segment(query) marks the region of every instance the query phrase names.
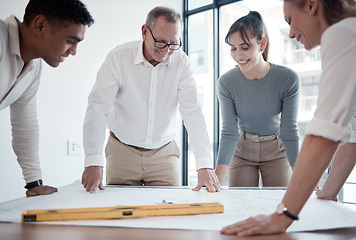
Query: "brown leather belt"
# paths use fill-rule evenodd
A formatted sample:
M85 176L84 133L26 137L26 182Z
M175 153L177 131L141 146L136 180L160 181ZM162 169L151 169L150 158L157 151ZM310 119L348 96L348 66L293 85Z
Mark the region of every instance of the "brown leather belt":
M110 132L110 136L112 137L121 143L125 145L133 148L140 151L149 151L154 149L148 149L136 146L126 144L119 140L111 130Z

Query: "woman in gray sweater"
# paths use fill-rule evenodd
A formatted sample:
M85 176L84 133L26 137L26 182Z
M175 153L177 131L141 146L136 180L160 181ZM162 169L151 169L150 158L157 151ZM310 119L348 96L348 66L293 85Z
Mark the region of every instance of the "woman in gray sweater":
M218 96L221 109L222 121L221 137L218 155L218 162L216 172L221 184L229 169L229 187L255 187L259 186L261 175L263 187L287 186L291 176L293 167L299 150L299 137L297 125L297 121L299 86L299 77L293 70L268 62L268 34L261 16L258 12L252 11L249 14L237 20L231 27L224 41L231 46L231 55L237 64L235 68L222 75L218 81Z

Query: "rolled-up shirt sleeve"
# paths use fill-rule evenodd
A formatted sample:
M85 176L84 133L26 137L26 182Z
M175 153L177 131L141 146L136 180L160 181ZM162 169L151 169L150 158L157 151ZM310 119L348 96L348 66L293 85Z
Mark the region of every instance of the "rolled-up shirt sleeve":
M349 142L352 143L356 143L356 114L355 114L351 121L350 128L351 128L351 132Z
M316 111L306 131L306 134L320 136L335 141L343 143L349 141L351 133L351 120L355 117L356 107L356 71L355 62L356 50L355 31L345 27L338 27L336 28L331 28L324 33L321 43L322 72L319 84L319 93Z
M42 179L42 174L40 166L39 147L39 127L37 115L37 109L36 96L39 86L40 70L35 80L17 101L10 105L10 114L12 129L12 143L13 149L17 157L17 161L22 169L24 179L27 183Z

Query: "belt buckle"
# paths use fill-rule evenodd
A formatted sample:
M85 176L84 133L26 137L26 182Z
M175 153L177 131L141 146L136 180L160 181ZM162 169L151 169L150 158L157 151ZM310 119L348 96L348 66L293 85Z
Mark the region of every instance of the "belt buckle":
M259 142L259 136L257 135L252 135L253 137L253 141L255 142Z

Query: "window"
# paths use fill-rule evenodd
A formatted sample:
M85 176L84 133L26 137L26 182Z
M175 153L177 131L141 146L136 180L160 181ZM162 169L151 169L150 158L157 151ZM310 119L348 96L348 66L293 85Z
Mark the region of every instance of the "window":
M316 48L311 51L306 51L303 46L296 41L289 38L289 27L284 20L282 7L283 1L276 0L184 0L184 19L185 25L184 48L191 60L197 83L199 99L201 102L211 143L210 149L215 163L219 142L220 121L219 108L215 92L215 82L220 75L234 67L235 63L230 56L230 48L224 41L225 36L233 22L242 16L246 15L250 10L258 11L264 19L268 30L270 43L269 61L277 64L284 65L294 70L299 74L301 82L298 122L302 143L305 130L315 111L318 92L318 83L321 71L320 67L320 49ZM183 160L187 163L185 171L185 185L195 185L197 181L196 176L194 156L189 144L189 138L182 138L187 140L183 143ZM339 196L341 201L356 203L356 170L354 170L347 181Z
M190 10L205 6L213 3L213 0L189 0L188 3L188 9Z
M196 85L197 83L198 96L203 112L210 139L210 143L214 142L213 137L214 121L214 88L213 45L213 13L211 9L191 16L188 20L189 21L188 28L188 52L195 75ZM197 177L195 165L195 161L188 161L189 167L189 185L194 185L197 181ZM189 148L188 159L194 159L193 151ZM209 146L212 153L213 151L213 146Z

